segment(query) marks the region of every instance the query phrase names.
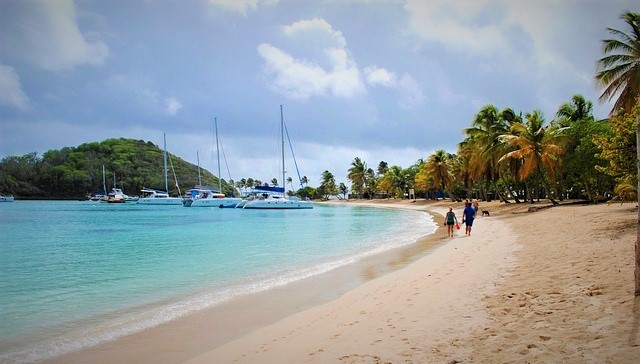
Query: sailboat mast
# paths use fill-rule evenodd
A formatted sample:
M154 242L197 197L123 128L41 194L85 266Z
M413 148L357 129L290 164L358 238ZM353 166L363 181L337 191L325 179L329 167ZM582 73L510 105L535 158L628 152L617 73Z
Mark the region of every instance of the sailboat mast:
M198 172L198 183L201 187L202 183L201 178L201 173L199 161L199 151L197 151L197 156Z
M105 197L107 195L106 180L105 170L105 166L103 164L102 168L103 180L103 187Z
M221 172L220 162L219 143L218 133L217 122L217 118L214 118L215 131L216 139L217 160L218 168L218 176L219 192L222 193Z
M282 154L282 173L283 193L283 197L285 194L285 190L284 192L285 186L285 175L286 171L285 170L284 149L285 146L284 141L284 128L283 109L283 105L280 105L281 117L281 140L282 144L281 148Z
M166 133L163 133L164 149L164 168L165 186L165 190L168 194L168 175L167 160L166 141Z

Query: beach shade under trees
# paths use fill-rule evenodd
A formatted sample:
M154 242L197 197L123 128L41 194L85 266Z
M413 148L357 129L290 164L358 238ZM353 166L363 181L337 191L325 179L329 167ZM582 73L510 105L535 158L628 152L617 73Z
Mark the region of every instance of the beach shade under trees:
M604 57L598 61L598 67L595 78L599 87L603 90L599 100L603 102L612 100L614 104L611 115L633 113L640 103L640 13L626 12L620 17L629 27L628 32L612 28L606 28L613 37L602 41ZM635 295L640 297L640 208L638 214L637 237L635 248ZM640 113L636 113L636 153L637 176L640 176ZM635 186L640 205L640 194L637 193L640 189L640 178L636 178Z

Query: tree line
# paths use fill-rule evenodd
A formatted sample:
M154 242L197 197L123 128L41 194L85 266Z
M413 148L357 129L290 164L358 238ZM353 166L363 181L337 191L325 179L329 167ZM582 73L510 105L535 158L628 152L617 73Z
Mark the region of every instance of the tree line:
M514 112L511 108L499 109L492 104L482 107L472 120L470 127L463 129L466 137L460 142L456 154L438 150L408 167L388 166L386 162L380 162L375 170L359 157L354 159L348 172L353 197L407 197L412 188L419 197L428 198L449 197L455 200L466 198L495 199L505 202L532 202L541 198L550 199L554 204L559 200L570 199L601 200L615 197L629 200L635 198L635 185L637 181L635 158L636 151L635 122L639 110L615 115L608 119L596 120L592 114L593 104L580 95L574 95L572 99L559 107L553 120L547 123L541 111L537 110L524 114Z

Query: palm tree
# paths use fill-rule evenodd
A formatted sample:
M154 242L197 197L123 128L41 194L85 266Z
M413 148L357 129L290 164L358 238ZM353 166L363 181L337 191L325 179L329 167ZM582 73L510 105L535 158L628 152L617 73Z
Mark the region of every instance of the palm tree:
M352 167L348 170L348 178L352 183L352 189L356 194L360 195L364 190L366 182L366 176L367 168L365 163L357 156L351 164Z
M433 179L434 187L448 193L453 202L455 199L450 190L452 178L450 171L449 160L449 155L443 150L437 150L434 154L430 155L426 164L426 172L431 175Z
M278 185L278 180L275 178L274 177L271 181L272 186L274 187Z
M378 166L377 171L378 176L384 176L384 175L387 171L389 169L388 164L387 162L383 161L381 161Z
M506 134L501 137L516 149L501 157L500 161L516 158L523 160L523 164L519 171L519 178L523 180L536 173L542 182L547 196L555 206L557 203L550 194L550 189L547 181L544 175L544 170L552 178L554 178L558 169L563 149L560 144L561 135L562 129L544 126L545 121L541 112L536 110L532 113L526 115L526 123L514 123L511 129L511 134Z
M379 182L378 186L379 190L383 190L386 192L393 192L394 196L400 195L402 199L403 198L409 183L408 173L400 167L395 165L387 169L386 173L382 177Z
M599 87L604 89L599 99L601 102L615 99L612 113L624 112L630 113L640 100L640 52L640 13L625 12L620 18L626 22L630 29L630 33L611 28L606 29L613 35L612 39L603 40L603 51L606 55L598 61L598 70L595 77ZM640 297L640 209L638 215L638 221L637 238L635 246L635 295ZM636 139L637 157L640 161L640 113L637 117ZM640 164L638 164L638 172L637 191L640 191ZM638 194L639 202L640 204L640 194Z
M288 176L290 177L287 177L286 182L290 184L291 186L291 192L294 193L295 193L294 187L293 185L293 181L292 177Z
M464 130L468 137L467 143L474 150L471 156L471 165L477 176L485 176L493 185L495 192L501 201L508 202L503 196L498 187L499 171L498 160L504 153L504 143L500 136L508 132L508 126L506 122L502 117L498 109L493 105L486 105L475 116L471 127Z
M557 111L556 116L559 120L562 127L570 126L570 123L586 119L593 119L592 111L593 109L593 105L591 101L587 101L581 94L577 94L572 97L571 102L562 104Z

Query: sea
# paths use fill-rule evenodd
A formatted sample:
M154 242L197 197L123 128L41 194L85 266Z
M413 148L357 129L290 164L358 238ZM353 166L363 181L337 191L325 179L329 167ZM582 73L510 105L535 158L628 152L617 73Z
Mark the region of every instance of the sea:
M102 203L83 201L17 201L0 204L0 363L29 363L75 351L154 327L193 313L225 303L242 296L256 294L321 275L372 256L415 243L419 238L434 233L436 224L427 212L337 204L317 204L311 210L254 210Z

